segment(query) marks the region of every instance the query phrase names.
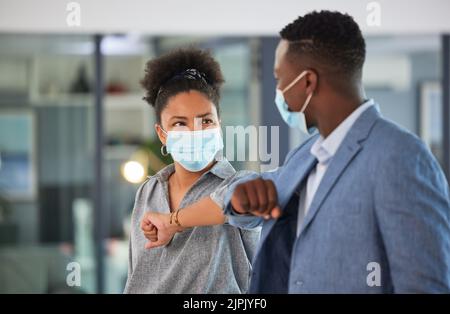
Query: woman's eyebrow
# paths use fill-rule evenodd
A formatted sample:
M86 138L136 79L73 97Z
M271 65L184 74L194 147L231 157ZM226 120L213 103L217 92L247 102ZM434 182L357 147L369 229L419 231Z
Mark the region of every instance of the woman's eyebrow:
M212 114L211 112L206 112L208 113L204 113L196 116L198 118L202 118Z
M171 120L176 119L187 120L187 117L183 116L173 116L169 119Z

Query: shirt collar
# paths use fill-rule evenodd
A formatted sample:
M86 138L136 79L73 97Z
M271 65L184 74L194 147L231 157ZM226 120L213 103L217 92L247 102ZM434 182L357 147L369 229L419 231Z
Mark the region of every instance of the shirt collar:
M210 173L222 179L225 179L230 176L236 172L233 167L225 157L223 157L214 164L213 167L206 172L202 176ZM175 167L173 163L168 165L156 173L155 176L159 181L163 182L168 181L171 174L175 171Z
M325 139L320 135L316 142L312 146L310 151L312 155L316 157L319 163L325 163L329 161L335 154L346 135L360 115L366 110L370 107L374 105L373 99L369 99L361 105L355 110L343 121L339 124L337 128L332 131Z

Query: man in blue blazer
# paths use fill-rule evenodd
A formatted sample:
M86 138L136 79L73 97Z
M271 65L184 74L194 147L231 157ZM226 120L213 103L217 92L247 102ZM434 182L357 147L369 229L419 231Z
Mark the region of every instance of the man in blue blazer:
M450 207L448 183L436 160L419 138L382 117L375 101L366 99L361 81L365 52L365 43L358 26L349 15L321 10L300 17L281 31L281 39L276 51L275 74L277 81L276 104L284 119L290 126L304 130L315 127L319 132L288 154L284 164L275 171L247 177L233 184L225 195L226 212L232 225L249 228L262 224L261 240L254 260L251 288L251 293L357 293L450 292Z

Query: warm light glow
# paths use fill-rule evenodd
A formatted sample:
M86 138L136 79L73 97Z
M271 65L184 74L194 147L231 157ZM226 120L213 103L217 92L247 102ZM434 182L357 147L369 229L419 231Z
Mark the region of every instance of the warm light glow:
M124 164L123 169L123 175L126 180L132 183L140 183L144 178L145 172L144 168L139 162L135 161L129 161Z

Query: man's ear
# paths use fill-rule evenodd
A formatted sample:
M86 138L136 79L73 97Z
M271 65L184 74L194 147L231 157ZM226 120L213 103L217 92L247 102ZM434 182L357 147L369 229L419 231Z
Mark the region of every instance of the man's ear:
M159 139L161 142L161 143L165 145L166 143L166 139L167 139L166 135L163 131L160 125L159 124L155 124L154 127Z
M317 93L318 81L318 75L316 71L311 69L309 69L307 74L306 75L305 79L306 85L306 94L308 95L312 93Z

